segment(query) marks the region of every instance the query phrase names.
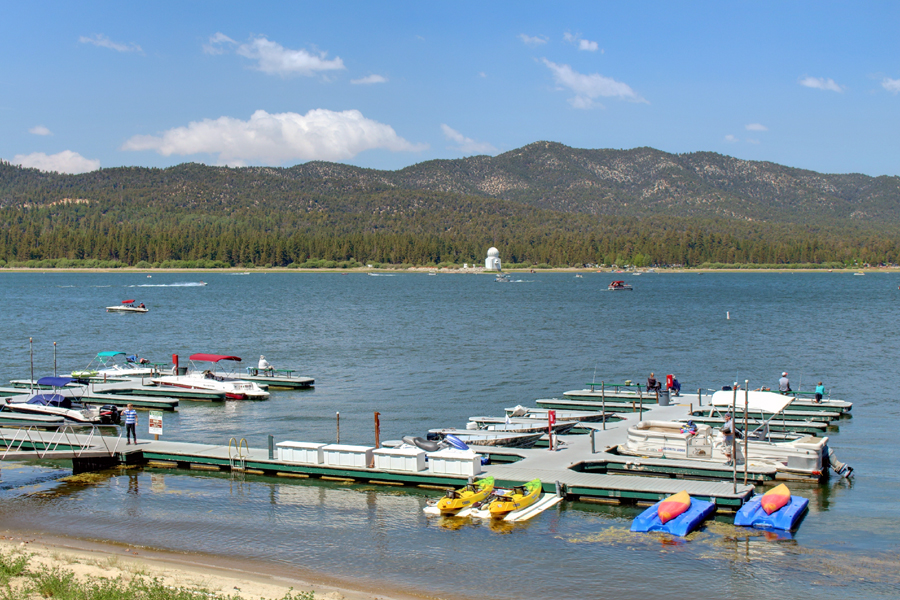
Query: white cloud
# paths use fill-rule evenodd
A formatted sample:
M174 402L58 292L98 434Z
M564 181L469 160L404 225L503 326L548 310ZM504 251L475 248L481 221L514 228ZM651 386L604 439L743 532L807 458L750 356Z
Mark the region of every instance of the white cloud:
M839 92L839 93L844 91L843 87L830 78L819 78L808 76L799 79L800 85L811 88Z
M362 78L356 79L350 81L351 84L363 84L361 85L370 84L385 83L389 80L381 75L373 74Z
M38 125L29 129L29 133L36 135L45 136L52 135L52 132L46 127L42 125Z
M100 168L100 161L87 159L75 152L67 150L51 156L41 152L32 153L27 155L16 155L11 162L29 168L35 168L42 171L75 174L93 171Z
M403 151L414 152L426 149L428 145L414 144L398 136L392 127L366 118L357 110L338 112L317 108L303 115L296 113L271 114L259 109L246 121L228 117L191 122L187 126L170 129L157 136L135 135L122 146L123 150L152 150L164 156L206 153L218 155L218 163L238 166L252 162L280 164L290 161L317 160L340 160L352 158L362 151L379 148L398 152Z
M893 79L885 77L882 82L882 85L886 90L895 94L900 93L900 79Z
M563 37L566 42L574 44L578 46L579 50L586 51L596 51L600 48L597 42L587 40L582 38L580 34L573 34L569 32L564 32Z
M295 75L311 76L323 71L340 70L345 68L342 60L338 57L328 60L325 52L313 54L304 49L294 50L285 48L276 42L271 41L263 36L237 46L236 53L257 62L256 68L264 73L284 76Z
M465 137L464 135L445 124L441 124L441 128L446 138L459 144L451 148L466 154L493 154L498 151L492 144L484 142L478 142L470 138Z
M760 140L756 139L749 138L745 141L750 144L754 144L757 145L761 143Z
M745 129L749 131L768 131L767 127L761 124L757 123L746 124Z
M96 34L94 37L80 36L78 42L92 44L99 47L108 48L120 52L134 52L143 53L142 48L138 45L133 43L127 44L112 41L106 36L101 34Z
M584 109L598 106L593 100L599 97L613 97L636 102L648 102L626 84L598 74L587 75L576 72L568 65L560 65L543 58L543 62L551 71L557 84L574 92L577 95L569 100L570 104L576 108Z
M203 49L204 53L214 55L223 54L229 49L225 46L233 46L237 45L237 42L219 31L217 33L210 37L209 42L203 45Z
M724 141L731 143L737 142L739 141L734 135L730 134L729 134L724 137Z
M548 42L548 38L542 35L536 36L529 36L523 33L518 36L521 41L527 45L532 46L538 46L546 44Z

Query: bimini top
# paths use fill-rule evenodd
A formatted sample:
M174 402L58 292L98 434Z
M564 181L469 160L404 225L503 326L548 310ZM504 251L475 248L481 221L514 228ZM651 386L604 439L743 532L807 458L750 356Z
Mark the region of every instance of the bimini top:
M133 303L136 301L133 299L127 299L129 300L124 300L123 299L122 304L128 304Z
M97 357L100 358L109 358L114 357L118 355L123 355L126 353L124 352L108 351L104 351L102 352L98 352Z
M60 387L64 387L70 383L76 381L73 377L44 377L37 380L37 385L44 386Z
M38 394L29 399L26 403L32 405L38 405L56 407L69 409L72 408L72 403L71 398L62 396L58 394Z
M734 398L734 391L718 391L713 394L711 404L720 408L731 408L733 400L736 411L743 411L744 407L745 394L748 394L747 402L749 411L760 411L773 414L779 413L793 401L794 397L772 392L764 391L750 391L738 390L736 398Z
M199 353L190 356L188 360L195 361L217 362L221 360L228 360L240 362L242 360L240 357L234 356L211 354Z

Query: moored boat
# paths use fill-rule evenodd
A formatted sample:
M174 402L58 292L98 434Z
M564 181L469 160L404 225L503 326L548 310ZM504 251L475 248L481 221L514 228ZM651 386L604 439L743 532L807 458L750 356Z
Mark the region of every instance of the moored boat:
M750 499L736 514L734 524L738 526L744 526L762 529L774 529L786 531L791 531L795 530L808 509L809 499L791 495L787 485L781 484L761 495L757 495Z
M75 391L67 388L66 395L56 392L59 388L64 388L75 380L67 377L45 377L38 380L38 385L44 388L52 387L54 391L50 392L41 391L33 394L24 394L20 396L12 396L4 398L6 404L5 408L14 412L32 415L42 415L52 417L63 417L67 423L90 424L117 424L120 420L120 414L118 408L111 404L98 407L94 406L86 406L78 402L77 396L70 395Z
M511 512L525 508L532 505L540 498L542 491L542 485L540 479L534 479L521 486L516 486L491 501L488 508L491 518L503 518Z
M213 390L224 392L227 399L240 400L267 400L270 394L254 382L244 380L226 373L216 372L210 369L184 372L176 367L176 374L159 376L152 380L155 384L172 386L190 389ZM189 361L208 362L216 365L221 361L229 361L240 362L242 358L235 356L200 353L189 356Z
M491 495L494 489L494 478L489 476L475 481L457 490L450 491L442 498L438 501L437 506L442 515L454 515L463 509L471 507L483 501Z
M476 431L461 429L444 428L429 430L427 437L433 441L443 440L448 435L453 436L467 445L486 446L496 446L520 448L531 448L544 434L543 432L527 433Z

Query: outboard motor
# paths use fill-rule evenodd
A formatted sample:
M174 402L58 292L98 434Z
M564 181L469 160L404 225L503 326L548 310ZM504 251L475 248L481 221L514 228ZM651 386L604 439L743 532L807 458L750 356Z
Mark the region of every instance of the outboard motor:
M828 448L828 462L830 467L839 475L844 478L849 478L852 474L853 468L846 464L839 461L836 457L831 448Z
M121 415L116 405L104 405L100 407L101 424L119 424L121 420Z

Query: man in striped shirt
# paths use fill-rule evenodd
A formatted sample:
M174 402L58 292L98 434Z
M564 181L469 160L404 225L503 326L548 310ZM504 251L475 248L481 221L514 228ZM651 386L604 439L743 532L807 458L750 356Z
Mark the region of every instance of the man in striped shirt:
M123 414L125 418L126 434L127 445L131 445L131 439L133 439L135 444L137 444L136 436L137 414L133 407L133 404L129 403Z

